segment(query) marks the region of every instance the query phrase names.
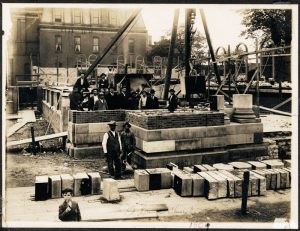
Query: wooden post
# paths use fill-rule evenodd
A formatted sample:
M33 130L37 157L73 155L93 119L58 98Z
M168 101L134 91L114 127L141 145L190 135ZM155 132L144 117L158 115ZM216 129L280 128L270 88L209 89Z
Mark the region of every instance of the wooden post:
M247 215L247 202L248 194L249 182L249 178L250 174L249 171L245 171L243 176L242 193L242 198L241 213L245 215L246 213Z
M35 156L36 154L35 139L34 133L34 129L35 128L31 127L31 131L32 141L32 151Z

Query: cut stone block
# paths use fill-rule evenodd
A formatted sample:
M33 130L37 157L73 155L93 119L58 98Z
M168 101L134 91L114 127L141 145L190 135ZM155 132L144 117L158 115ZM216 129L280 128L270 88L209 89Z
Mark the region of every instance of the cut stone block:
M252 109L253 104L252 101L253 96L250 94L233 94L233 108L245 108Z
M183 170L184 172L188 173L192 173L195 171L190 167L184 167Z
M60 175L51 175L53 176L49 176L49 198L61 198L62 194L61 193L61 179Z
M269 160L266 160L260 161L266 164L268 169L279 168L283 168L284 166L284 164L281 160L277 159L273 159Z
M165 152L170 151L175 151L175 140L169 140L155 141L147 142L149 141L144 141L136 137L136 147L142 150L147 153Z
M198 174L205 179L204 188L204 193L207 199L211 200L212 199L217 199L218 197L218 181L214 178L210 176L207 172L200 172L196 173Z
M244 172L242 171L234 170L236 171L232 171L231 173L242 180L242 184L244 180ZM248 192L248 196L251 196L251 179L249 176L249 181ZM241 196L242 194L242 189L241 191Z
M271 182L270 189L280 189L280 173L276 172L272 169L263 169L262 171L266 172L271 174Z
M215 164L212 166L218 170L225 170L229 171L234 170L234 167L232 165L220 163L216 163L218 164Z
M202 165L194 165L193 170L194 168L194 173L201 172L209 171L206 169L208 168L206 168Z
M232 165L235 169L242 170L251 170L252 168L253 167L249 164L244 162L230 162L229 165Z
M149 190L157 190L161 189L161 173L159 172L155 169L146 169L146 170L149 174Z
M284 167L291 167L291 160L284 160Z
M74 196L89 195L91 191L89 178L87 174L85 173L77 173L73 175L74 179Z
M59 175L61 176L61 189L62 191L67 188L69 188L73 190L74 190L74 180L73 176L72 176L69 174L63 174Z
M208 171L207 174L208 174L214 178L218 181L218 198L222 198L227 197L227 180L223 177L218 174L218 171Z
M213 95L211 96L210 97L210 102L211 100L210 106L210 110L213 111L224 111L224 95Z
M184 172L177 171L174 175L174 189L177 194L183 197L186 196L192 196L193 192L192 188L193 182L192 177L188 174L182 173Z
M168 189L172 187L172 180L171 171L169 169L165 168L156 168L156 171L160 173L161 175L161 189Z
M103 179L103 197L108 201L116 201L120 200L120 196L118 188L118 182L116 180L109 178L105 179Z
M291 169L289 168L283 168L283 170L289 173L289 185L286 186L289 188L291 187Z
M202 166L204 167L209 171L216 171L217 169L213 167L212 166L207 164L203 164Z
M225 181L226 179L227 185L227 197L234 198L235 194L234 193L234 185L235 183L233 179L228 176L224 175L222 172L218 171L219 176L223 178Z
M283 189L288 188L290 184L289 181L289 172L286 171L282 169L274 169L275 172L279 172L280 174L280 188Z
M197 174L190 174L191 178L192 178L193 184L192 188L193 192L192 195L195 196L204 196L204 180L205 182L204 178Z
M94 172L90 173L87 173L88 176L90 180L91 193L92 195L96 195L100 194L101 188L101 177L99 173L100 172Z
M251 171L250 170L250 175L252 175L259 179L259 190L258 194L261 195L265 195L266 193L266 177L265 177L261 175L256 173L257 172Z
M48 176L36 176L35 181L35 199L36 201L40 201L47 200L48 198Z
M242 178L236 176L225 170L220 170L219 172L223 174L228 177L234 181L234 197L241 197L242 195L242 182L243 182Z
M254 170L251 172L253 172L265 178L266 180L265 179L266 183L266 190L267 190L271 189L271 185L272 175L271 173L260 170Z
M251 170L250 172L250 176L251 188L251 196L258 196L259 194L259 188L260 180L255 174L251 174Z
M149 182L150 178L149 177L149 173L145 170L135 170L134 173L134 184L138 191L148 191L149 189Z
M257 161L249 161L246 163L249 163L252 167L253 170L266 169L267 167L268 166L264 163Z
M240 134L236 135L227 135L226 137L227 143L226 141L227 145L233 145L254 143L254 134Z

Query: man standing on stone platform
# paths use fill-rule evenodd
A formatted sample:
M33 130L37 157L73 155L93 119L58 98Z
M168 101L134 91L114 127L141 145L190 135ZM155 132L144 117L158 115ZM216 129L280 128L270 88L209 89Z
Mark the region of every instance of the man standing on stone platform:
M115 88L111 87L109 89L109 93L107 94L105 98L108 106L108 110L111 110L118 109L118 96L115 94L114 89Z
M109 173L110 175L115 177L115 179L121 179L121 158L120 158L122 151L121 139L119 134L115 131L116 129L116 122L111 120L108 124L110 129L109 131L105 133L102 141L102 145L105 156L107 161Z
M130 165L131 163L131 155L134 150L136 145L136 141L135 136L130 130L131 125L129 124L131 123L126 122L123 126L124 129L122 133L121 134L121 140L122 144L123 154L121 157L122 163L122 171L125 171L126 167L126 163L127 161Z
M74 87L77 87L78 88L78 92L82 92L82 90L86 91L90 91L88 89L90 84L89 83L87 79L87 78L84 77L84 73L81 73L81 74L76 81L74 85Z
M90 95L88 102L88 110L91 111L95 110L95 106L97 101L99 100L98 95L97 89L93 89L92 93L94 93Z
M100 91L102 92L99 92L99 98L97 102L96 101L95 106L94 110L108 110L107 102L106 101L104 97L104 92Z
M128 101L129 95L128 95L126 86L123 86L121 90L121 92L118 96L119 108L124 109L128 109L129 107L129 103Z
M106 74L102 73L99 78L98 81L98 89L104 89L106 92L106 88L107 89L109 85L108 81L106 77Z
M152 89L150 91L150 96L148 97L149 99L149 109L158 109L159 107L159 103L158 99L155 95L155 91L156 90Z
M178 100L176 94L175 96L175 91L174 89L170 89L170 96L168 100L168 105L167 107L170 112L174 112L177 109L178 105Z

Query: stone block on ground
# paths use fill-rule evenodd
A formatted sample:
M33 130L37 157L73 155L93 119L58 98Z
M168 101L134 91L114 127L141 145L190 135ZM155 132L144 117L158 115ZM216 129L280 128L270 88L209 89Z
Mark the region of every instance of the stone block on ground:
M244 180L244 172L242 171L234 170L236 171L232 171L231 173L242 180L242 184ZM248 192L248 196L251 196L251 179L249 176L249 181Z
M234 181L234 197L241 197L242 195L242 182L243 182L242 178L238 177L234 175L228 171L224 170L220 170L219 172L226 176Z
M108 179L103 179L103 197L108 201L116 201L120 200L120 196L118 188L118 182L115 180L111 178L106 178Z
M274 189L273 190L281 188L280 187L280 173L276 172L272 169L264 169L261 171L263 171L267 173L271 174L271 178L270 189Z
M149 190L157 190L161 189L161 173L159 172L155 169L146 169L146 170L149 174Z
M251 188L251 196L258 196L259 194L259 187L260 181L259 176L258 178L255 174L251 174L251 170L250 173L250 174L249 178L250 176Z
M253 170L266 169L267 167L268 166L264 163L257 161L247 161L247 163L251 165Z
M283 168L283 170L287 171L289 174L289 184L287 186L289 189L291 186L291 169L289 168Z
M194 165L193 167L194 173L201 172L209 171L206 169L208 168L206 168L202 165Z
M99 173L100 172L94 172L90 173L87 173L88 176L90 180L91 193L92 195L96 195L100 194L101 188L101 177Z
M49 198L61 198L62 194L61 193L61 179L60 175L51 175L53 176L49 176Z
M223 179L227 181L227 197L233 198L235 197L235 193L234 189L235 187L235 183L234 179L233 179L230 177L224 174L219 170L218 172L219 176L223 178Z
M257 172L251 171L250 170L250 175L252 175L259 179L259 188L258 195L265 195L266 193L266 177L265 177L261 175L256 173Z
M62 191L67 188L69 188L73 190L74 190L74 179L72 175L68 174L62 174L60 175L61 177L61 189Z
M244 170L251 170L252 168L253 167L249 164L245 162L240 162L236 161L238 162L230 162L229 165L231 165L235 168L233 169Z
M207 164L203 164L202 166L204 167L209 171L216 171L217 169L213 167L212 166Z
M207 172L200 172L196 173L198 174L205 179L204 184L204 193L207 199L211 200L212 199L217 199L218 197L218 181L214 178L210 176Z
M283 161L284 163L284 167L291 167L291 160L287 159Z
M289 187L290 183L289 182L289 172L286 171L282 169L272 169L276 172L279 172L280 174L280 189L290 188Z
M269 159L271 160L266 160L260 161L266 164L268 169L281 168L285 167L284 166L284 164L281 160L277 159Z
M90 181L88 175L85 173L75 173L77 174L73 174L74 180L74 196L77 196L86 195L90 194L91 190L90 185Z
M174 189L177 194L184 197L185 196L192 196L193 192L192 188L193 184L193 181L191 176L189 175L191 174L185 174L184 172L176 171L174 174Z
M261 176L265 178L266 191L267 190L271 189L271 173L266 172L262 170L253 170L252 172L256 173L256 174ZM260 191L263 191L263 187L262 190ZM261 188L261 185L260 186Z
M149 173L145 170L139 169L141 170L135 170L134 173L134 184L138 191L148 191L149 189Z
M234 167L232 165L220 163L215 163L217 164L212 164L214 165L212 166L218 170L225 170L229 171L234 170Z
M35 200L38 201L47 200L48 198L48 176L36 176L35 181Z
M184 172L189 173L194 173L194 170L190 167L184 167L183 170Z
M192 178L193 183L192 190L193 190L192 195L195 196L204 196L204 180L205 182L204 178L197 174L190 174L190 175Z
M227 197L227 179L223 177L223 176L218 173L218 171L208 171L207 174L208 174L214 178L218 181L218 198L222 198Z
M172 180L171 171L169 169L165 168L156 168L156 171L160 173L161 175L161 189L167 189L172 187Z

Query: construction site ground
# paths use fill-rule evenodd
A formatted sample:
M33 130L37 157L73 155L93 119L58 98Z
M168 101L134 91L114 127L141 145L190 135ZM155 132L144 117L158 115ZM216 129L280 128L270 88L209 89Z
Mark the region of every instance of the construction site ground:
M154 212L147 218L139 219L136 221L195 222L273 222L277 218L289 219L290 213L291 190L267 191L266 196L254 197L250 197L248 203L249 212L246 216L239 213L241 205L241 198L231 199L227 198L210 201L203 197L181 197L176 194L173 189L160 190L144 192L138 192L133 190L133 172L128 170L125 174L126 179L119 182L128 186L129 191L121 190L121 196L122 200L118 203L105 203L99 199L101 195L78 197L74 199L79 202L83 217L93 216L93 214L99 214L98 217L107 217L112 216L117 213L132 212L136 212L140 213L143 205L156 204L166 204L169 211ZM5 184L6 190L5 196L6 214L6 221L58 221L58 207L62 199L53 199L45 201L33 201L35 176L40 175L54 175L66 173L89 172L100 172L102 178L108 177L105 173L101 172L106 164L105 160L100 157L83 161L75 162L60 148L62 143L57 139L52 140L42 143L43 147L42 152L34 155L27 151L28 144L17 150L8 151L5 156L6 170ZM44 135L49 124L43 119L38 120L34 123L26 125L10 137L9 140L17 140L30 138L30 127L34 126L37 135ZM273 124L269 121L273 118L279 126L275 129L281 128L279 124L287 130L291 130L291 124L290 117L269 115L262 118L262 122L268 121L263 129L270 132ZM51 127L47 134L53 133Z

